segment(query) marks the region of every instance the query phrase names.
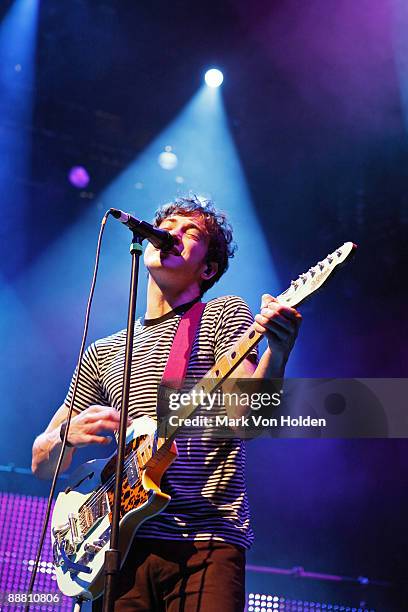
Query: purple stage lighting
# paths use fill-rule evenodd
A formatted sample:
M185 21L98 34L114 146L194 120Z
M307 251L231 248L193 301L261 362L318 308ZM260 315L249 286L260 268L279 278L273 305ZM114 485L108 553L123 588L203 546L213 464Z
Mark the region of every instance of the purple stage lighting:
M0 594L3 599L0 603L0 610L24 610L22 597L27 590L33 568L44 515L46 510L47 500L43 498L0 492ZM58 612L71 612L73 603L72 599L62 595L57 586L50 535L47 535L42 554L34 590L33 601L44 602L43 605L30 604L30 610L58 610Z
M70 169L68 177L70 182L75 188L82 189L88 185L90 181L90 177L87 171L84 167L80 166L75 166Z

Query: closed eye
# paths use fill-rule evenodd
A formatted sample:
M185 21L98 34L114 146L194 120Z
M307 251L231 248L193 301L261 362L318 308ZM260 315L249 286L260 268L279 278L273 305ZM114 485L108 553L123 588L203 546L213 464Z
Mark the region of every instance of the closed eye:
M189 227L188 229L187 227L184 233L190 237L195 239L196 240L201 240L203 237L203 235L198 228L193 227ZM164 230L170 231L174 228L172 224L166 224L162 223L160 226L161 229L166 229Z
M189 230L185 233L190 237L191 237L196 240L200 240L202 237L202 236L199 231L193 230Z

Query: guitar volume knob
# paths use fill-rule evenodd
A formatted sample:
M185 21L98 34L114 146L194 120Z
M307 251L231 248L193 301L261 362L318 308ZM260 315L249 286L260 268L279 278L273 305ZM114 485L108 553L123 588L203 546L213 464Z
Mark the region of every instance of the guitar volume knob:
M95 543L91 543L93 544L85 544L84 549L86 553L91 554L96 554L101 548L101 546L99 546Z

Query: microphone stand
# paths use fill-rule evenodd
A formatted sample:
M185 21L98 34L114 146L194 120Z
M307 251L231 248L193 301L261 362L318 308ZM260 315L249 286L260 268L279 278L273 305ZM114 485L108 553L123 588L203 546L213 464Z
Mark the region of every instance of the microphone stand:
M119 548L119 529L123 472L128 414L131 369L135 316L140 257L142 253L142 242L143 238L138 235L136 231L132 229L133 237L130 249L132 261L127 327L125 358L122 388L122 399L118 445L116 468L114 499L111 528L110 547L105 554L105 566L104 570L105 582L103 601L103 612L113 612L118 578L121 562L121 554Z

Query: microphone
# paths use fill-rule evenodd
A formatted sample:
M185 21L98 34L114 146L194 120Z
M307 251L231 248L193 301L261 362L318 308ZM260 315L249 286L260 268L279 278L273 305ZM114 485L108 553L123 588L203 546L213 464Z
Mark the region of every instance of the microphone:
M166 230L157 228L147 222L138 219L125 212L114 208L110 208L111 215L127 226L130 230L134 232L144 239L148 239L154 247L163 251L166 252L171 250L175 243L173 236Z

